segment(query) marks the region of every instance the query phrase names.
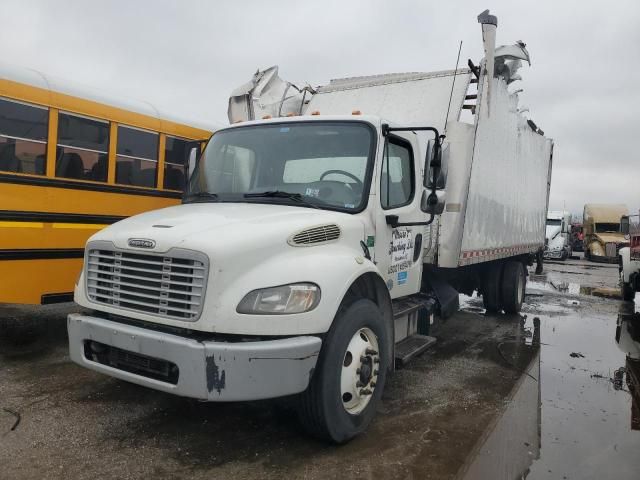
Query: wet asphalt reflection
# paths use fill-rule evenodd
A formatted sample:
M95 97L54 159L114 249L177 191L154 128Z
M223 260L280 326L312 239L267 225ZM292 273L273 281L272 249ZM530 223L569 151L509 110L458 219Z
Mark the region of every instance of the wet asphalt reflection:
M377 416L369 431L346 446L338 447L315 441L302 433L289 400L226 404L205 404L153 391L77 367L68 360L64 315L77 308L70 305L33 309L3 307L0 313L0 479L81 478L242 478L407 478L574 479L595 478L638 479L640 470L640 412L636 386L640 375L640 321L633 305L617 299L617 266L590 264L577 259L547 264L545 275L531 276L522 315L485 315L480 298L461 297L462 311L434 329L437 346L392 375Z

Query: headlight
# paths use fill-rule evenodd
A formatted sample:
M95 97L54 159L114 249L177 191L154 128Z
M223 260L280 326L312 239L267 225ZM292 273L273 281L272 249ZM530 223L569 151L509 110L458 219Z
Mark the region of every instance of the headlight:
M237 307L237 312L245 314L291 314L307 312L315 308L320 300L320 289L317 285L310 283L300 283L255 290L246 295Z

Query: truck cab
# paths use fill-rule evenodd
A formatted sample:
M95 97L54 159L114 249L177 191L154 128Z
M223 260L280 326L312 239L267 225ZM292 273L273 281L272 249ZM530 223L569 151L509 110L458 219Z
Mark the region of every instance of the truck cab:
M629 241L629 245L619 249L619 266L621 293L623 300L628 301L633 301L635 297L636 292L640 291L640 213L639 214L629 215L621 217L620 231Z
M628 215L628 210L626 205L618 204L586 204L584 207L583 222L584 240L584 250L586 259L594 262L611 263L617 263L620 249L628 245L624 235L620 230L620 225L621 217Z
M231 401L276 397L307 392L306 408L312 409L336 388L341 406L321 428L321 435L339 442L352 437L361 427L359 413L374 414L367 406L372 398L378 399L394 357L393 346L406 337L428 344L432 338L417 335L417 308L409 304L404 315L393 314L393 300L419 293L423 278L422 241L429 218L442 211L443 195L424 173L438 176L440 157L432 142L431 157L426 157L427 145L412 131L399 131L377 117L356 115L275 119L247 122L215 132L195 167L182 205L128 218L93 236L86 246L85 267L74 292L76 303L95 311L92 315L70 315L69 324L71 356L76 362L122 379L202 400ZM317 422L317 414L309 414L309 422Z
M572 248L570 240L571 218L571 213L564 211L549 211L547 215L545 237L545 242L544 259L558 259L563 261L570 257L572 253Z

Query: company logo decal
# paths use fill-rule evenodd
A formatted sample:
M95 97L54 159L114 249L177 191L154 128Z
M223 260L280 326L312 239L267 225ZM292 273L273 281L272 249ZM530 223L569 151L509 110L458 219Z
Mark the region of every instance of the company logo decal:
M136 238L131 238L128 240L128 244L130 247L139 248L145 248L149 249L155 247L156 243L155 241L150 239Z

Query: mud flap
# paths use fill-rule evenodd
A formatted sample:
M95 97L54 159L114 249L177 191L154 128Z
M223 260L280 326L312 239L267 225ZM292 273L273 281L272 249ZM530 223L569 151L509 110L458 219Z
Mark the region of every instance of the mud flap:
M434 270L430 270L428 274L424 276L424 281L428 287L432 290L437 300L439 309L439 314L441 318L446 319L459 310L459 292L454 288L439 274Z

